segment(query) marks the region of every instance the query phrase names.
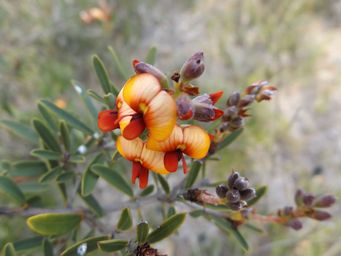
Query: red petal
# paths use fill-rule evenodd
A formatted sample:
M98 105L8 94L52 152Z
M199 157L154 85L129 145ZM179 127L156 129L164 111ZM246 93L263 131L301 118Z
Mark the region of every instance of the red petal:
M137 162L133 161L132 164L132 182L134 185L136 180L140 175L142 167L140 163L141 162Z
M135 118L135 116L125 128L124 127L123 133L123 137L129 140L132 140L136 138L144 131L145 127L145 125L143 119L140 117Z
M164 164L166 168L169 172L173 172L177 171L178 167L179 155L178 151L173 151L165 153L164 160ZM180 154L182 154L181 152Z
M139 178L139 185L140 189L144 189L148 184L148 180L149 170L147 168L140 166L142 167L141 170Z
M223 94L223 91L219 90L221 91L214 92L216 93L209 94L210 98L211 99L213 104L214 104L220 99Z
M184 174L186 174L188 170L187 164L183 155L182 154L182 159L181 157L183 169Z
M99 129L103 132L108 132L118 128L118 125L116 121L118 116L117 111L113 110L105 110L98 113L98 125Z
M224 113L225 112L217 108L213 108L215 114L213 118L212 117L212 121L217 119L221 117Z

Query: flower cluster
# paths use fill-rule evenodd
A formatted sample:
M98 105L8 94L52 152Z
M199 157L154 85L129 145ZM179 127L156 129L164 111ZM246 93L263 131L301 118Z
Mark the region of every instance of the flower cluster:
M256 196L256 192L254 188L250 188L249 182L247 178L243 177L237 172L233 171L231 175L228 178L226 184L221 184L216 187L216 192L218 197L226 199L226 203L228 207L229 207L233 210L239 210L246 206L248 201Z
M319 209L322 208L328 208L332 206L336 202L336 198L332 195L328 195L314 196L313 194L304 192L300 189L298 189L295 195L295 200L296 206L295 208L291 206L287 206L282 209L278 210L277 214L280 218L280 222L287 226L293 228L291 229L297 230L301 229L303 225L300 219L306 217L320 221L323 221L331 218L331 214L327 212Z
M135 73L123 86L116 99L116 105L115 109L101 111L98 116L98 126L101 131L108 132L119 128L121 133L116 142L117 150L123 157L132 162L132 182L139 178L140 188L145 188L148 183L149 170L161 174L166 174L177 171L180 160L183 170L186 174L187 167L184 155L197 159L202 159L207 155L211 142L210 136L205 130L198 126L186 124L179 124L177 120L184 120L193 119L206 122L212 121L222 116L223 111L214 106L223 93L222 91L211 94L205 94L199 95L199 89L189 83L204 72L203 53L197 53L185 62L177 76L177 80L172 87L169 87L167 78L162 71L151 65L137 60L132 61Z

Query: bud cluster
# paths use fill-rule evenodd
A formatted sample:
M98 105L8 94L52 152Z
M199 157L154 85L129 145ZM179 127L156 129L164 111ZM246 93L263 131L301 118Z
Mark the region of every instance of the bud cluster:
M256 192L254 188L250 188L249 182L247 178L243 177L237 172L233 171L231 175L228 178L226 184L221 184L216 187L216 191L217 195L221 198L225 198L228 206L233 210L240 210L246 206L248 201L256 196Z
M160 254L157 249L151 247L148 243L145 243L141 245L138 245L134 252L134 255L139 256L168 256L165 254Z
M289 206L287 206L282 209L278 210L277 215L282 218L285 225L297 230L301 229L303 225L299 218L307 217L313 219L320 221L323 221L331 218L331 214L327 212L319 209L322 208L328 208L332 206L336 201L335 196L331 195L326 195L316 196L310 193L306 193L300 189L298 189L295 195L296 208Z
M260 81L247 87L242 96L239 92L235 92L227 99L226 106L222 119L222 123L219 128L219 132L223 133L224 132L228 131L232 132L242 127L244 118L250 116L247 112L248 108L254 101L259 102L266 100L270 100L273 93L277 88L273 86L266 81Z

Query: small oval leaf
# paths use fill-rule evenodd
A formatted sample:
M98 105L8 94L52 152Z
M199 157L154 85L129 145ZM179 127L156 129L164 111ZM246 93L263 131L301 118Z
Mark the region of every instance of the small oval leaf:
M147 222L145 221L146 222L142 222L137 225L137 242L140 244L144 243L146 241L149 231L149 226Z
M103 165L95 164L91 169L94 173L98 175L108 182L110 184L122 192L126 194L131 197L133 196L133 192L130 186L126 180L116 171L114 171L111 169Z
M130 229L132 226L132 219L131 212L129 208L126 208L122 210L117 226L117 229L122 231Z
M35 232L41 235L47 236L52 235L62 235L67 233L71 231L79 225L82 219L82 214L64 213L45 213L43 214L39 214L31 217L27 219L27 224L30 229Z
M61 134L61 136L64 146L66 150L66 151L70 152L71 150L71 141L70 132L68 127L65 121L63 120L62 120L59 125L59 129Z
M157 177L162 187L166 194L169 194L170 193L170 189L169 185L167 181L162 175L158 174L157 173Z
M10 178L4 176L0 176L0 191L6 194L16 201L19 205L21 205L25 203L25 197L23 193L17 185L17 184L13 182Z
M9 173L9 176L13 177L16 176L35 177L47 173L48 169L45 163L41 161L32 161L28 160L30 161L20 161L16 162L12 165L12 169Z
M103 210L101 206L94 196L90 195L92 194L85 196L81 196L83 195L79 194L80 196L90 209L99 217L103 216Z
M48 148L52 150L57 152L61 152L61 150L57 140L56 139L53 134L47 126L41 121L37 119L34 119L32 122L34 127L37 132Z
M124 240L121 240L113 239L111 240L110 240L98 242L98 246L101 251L108 252L113 252L118 251L123 249L128 246L128 241Z
M123 66L121 61L118 56L116 52L112 47L108 47L109 50L112 55L114 62L115 65L118 72L124 80L126 80L130 77L128 71Z
M186 180L185 187L186 188L190 188L195 182L198 176L200 169L202 165L203 164L199 161L194 161L192 164Z
M52 151L53 150L36 149L34 150L32 150L30 154L33 156L40 158L44 160L44 159L49 160L61 160L63 155L61 154L63 153Z
M102 88L105 94L113 92L108 76L107 70L105 68L103 63L97 55L93 56L93 64L98 78L100 82ZM115 95L119 94L118 93L117 89L115 92Z
M36 144L38 141L39 136L37 134L32 128L27 125L14 121L10 120L0 120L0 124L10 132L22 138L31 143Z
M142 191L140 194L141 197L147 196L151 194L152 192L153 194L154 189L154 185L149 185L148 187L143 190Z
M82 176L81 185L81 192L82 196L86 196L91 194L97 182L99 176L92 171L91 168L94 164L101 162L103 156L102 153L97 154L94 158L89 164L84 172Z
M216 152L217 151L218 151L226 147L230 144L236 139L239 137L239 136L243 131L242 127L241 129L239 129L231 133L218 144Z
M149 234L147 238L147 242L150 243L155 243L162 240L166 238L176 231L181 225L184 222L186 215L185 213L180 213L174 215L167 219L161 224L159 228L156 229Z
M39 182L43 183L48 182L55 181L58 176L63 172L63 169L59 166L58 166L54 168L50 171L46 173L40 177Z
M2 255L5 256L15 256L17 255L13 245L12 243L6 243L4 247L3 248Z

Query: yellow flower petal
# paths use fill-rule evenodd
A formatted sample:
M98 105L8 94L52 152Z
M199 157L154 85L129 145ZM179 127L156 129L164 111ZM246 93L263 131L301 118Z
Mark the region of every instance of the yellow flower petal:
M177 125L176 125L173 130L170 136L166 139L162 141L158 141L152 138L149 138L147 142L147 148L152 150L164 152L167 152L176 150L178 146L179 145L183 143L183 132L181 127Z
M138 74L131 77L126 83L123 88L123 98L126 103L133 109L137 112L145 112L147 106L152 100L161 90L161 86L158 80L153 75L146 73Z
M150 170L160 174L165 174L169 173L166 169L164 165L164 153L156 151L150 150L145 146L142 151L140 159L142 160L142 166L143 166Z
M206 156L208 152L210 145L210 138L208 134L204 130L199 127L195 126L188 126L183 128L184 143L186 147L184 147L186 148L182 151L189 156L196 159L200 159Z
M123 137L124 136L119 136L116 142L116 146L119 153L125 158L131 161L133 161L137 159L140 159L140 156L142 152L144 145L143 141L139 138L137 138L133 140L128 140Z
M144 115L144 119L146 126L149 131L149 136L153 139L160 141L167 139L170 135L176 123L177 112L176 111L176 104L173 98L165 91L161 91L149 104L146 111Z

